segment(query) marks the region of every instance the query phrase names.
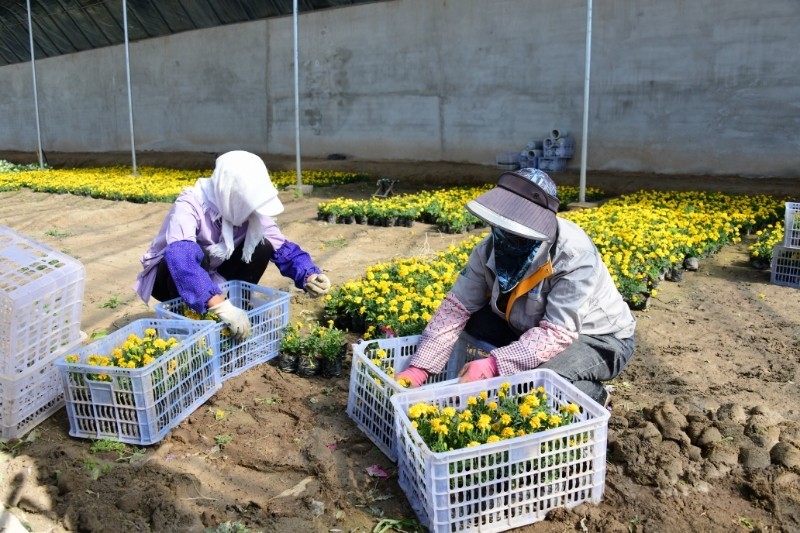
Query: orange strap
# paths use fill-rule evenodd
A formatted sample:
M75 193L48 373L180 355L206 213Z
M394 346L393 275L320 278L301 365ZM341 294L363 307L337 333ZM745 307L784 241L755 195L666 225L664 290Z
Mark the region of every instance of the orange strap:
M539 283L553 273L551 262L549 260L530 276L519 283L512 292L507 303L505 315L508 322L510 313L514 303L517 298L531 290Z

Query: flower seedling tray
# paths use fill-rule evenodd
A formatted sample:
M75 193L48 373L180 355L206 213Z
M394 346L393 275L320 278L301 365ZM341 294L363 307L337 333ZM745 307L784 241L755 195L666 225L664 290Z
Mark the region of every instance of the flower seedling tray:
M550 510L560 507L571 508L584 503L600 503L603 494L606 468L606 444L609 412L554 372L542 369L463 384L448 384L394 395L390 400L395 411L398 456L399 482L418 518L432 533L459 532L499 532L541 521ZM502 383L510 383L509 397L522 396L542 386L546 390L549 406L555 409L570 403L576 403L580 409L573 422L565 426L478 446L437 453L430 451L407 415L409 407L419 403L434 404L441 409L450 406L460 410L468 406L468 398L487 391L489 400L496 400Z
M233 377L261 363L267 362L278 355L284 327L288 324L290 294L285 292L240 281L231 281L221 284L221 288L233 305L246 310L251 323L251 331L248 338L240 341L234 339L228 335L225 323L217 323L215 327L219 337L219 345L215 351L220 361L220 372L223 380ZM184 313L188 308L181 298L176 298L155 305L156 317L163 318L190 320Z
M213 347L218 345L216 324L211 321L140 319L74 352L77 362L67 362L65 356L56 361L64 391L71 436L95 439L110 439L132 444L147 445L157 442L213 395L220 387L219 359L212 354ZM175 338L179 343L144 367L132 368L91 365L87 363L90 356L96 354L107 356L124 344L131 333L142 338L151 327L161 339Z
M365 341L352 345L353 355L348 397L347 412L351 419L390 460L395 461L397 457L394 415L390 400L393 395L409 391L386 373L386 367L392 367L395 374L408 368L411 358L416 352L420 336L416 335ZM466 362L478 356L479 343L466 334L462 334L453 351L444 370L440 373L429 377L422 389L426 389L454 379ZM386 354L383 365L379 366L372 361L375 350L384 350Z

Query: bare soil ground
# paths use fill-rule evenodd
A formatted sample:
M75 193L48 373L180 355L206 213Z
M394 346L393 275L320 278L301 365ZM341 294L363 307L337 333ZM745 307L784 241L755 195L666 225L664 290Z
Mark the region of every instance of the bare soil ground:
M552 512L544 521L518 529L525 532L799 531L800 522L800 291L770 284L770 272L750 267L745 241L701 261L698 272L686 272L681 282L664 282L648 310L638 311L637 348L632 362L616 381L608 443L608 469L603 503ZM396 479L396 468L354 425L346 414L349 367L341 379L301 378L266 363L224 383L223 389L159 443L121 460L117 453L90 453L90 441L70 437L67 416L63 409L39 425L31 442L9 443L0 458L0 528L12 531L17 518L35 532L88 531L195 532L237 519L255 531L284 532L372 531L380 516L399 519L414 516ZM138 318L155 316L131 291L141 256L170 206L166 204L135 204L23 191L0 193L0 223L79 258L87 270L82 326L84 332L112 331ZM432 226L416 223L413 228L331 225L316 220L316 202L338 195L367 197L375 183L316 189L301 199L285 192L286 212L277 219L285 234L311 253L336 284L356 277L377 261L441 251L464 236L442 234ZM646 189L715 190L741 193L798 194L800 180L618 175L590 173L588 184L615 194ZM398 193L438 183L493 181L500 172L487 166L405 162L307 161L303 168L358 170L375 176L400 178ZM320 316L323 304L293 289L271 266L260 283L292 292L291 317ZM168 164L212 168L214 154L147 155L140 157L139 165ZM123 154L48 155L51 165L127 163ZM293 160L265 157L270 168L293 168ZM391 475L386 479L369 476L365 468L377 464ZM578 184L574 173L553 176L561 184ZM215 442L217 434L234 438L222 450ZM227 415L220 421L212 414L220 408Z

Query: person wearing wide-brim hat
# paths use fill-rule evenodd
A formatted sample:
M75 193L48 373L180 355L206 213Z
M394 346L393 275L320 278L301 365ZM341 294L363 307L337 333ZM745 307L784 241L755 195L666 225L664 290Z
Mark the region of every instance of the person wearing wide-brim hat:
M491 227L491 233L473 249L466 266L424 330L408 369L396 375L398 380L407 380L412 387L422 385L428 376L442 371L460 334L465 330L473 336L495 346L487 357L466 364L459 375L462 383L538 368L549 368L567 379L598 403L607 404L609 394L601 383L617 376L633 355L636 320L615 285L597 249L587 234L575 224L557 216L559 204L556 185L546 173L537 169L525 168L501 175L497 186L468 203L467 209Z
M146 304L151 297L163 302L180 296L188 307L201 314L210 310L229 326L234 337L240 339L249 336L250 324L246 311L233 305L224 295L219 284L235 280L258 284L270 261L276 265L283 276L292 279L296 286L315 298L330 291L331 282L307 253L283 235L274 219L284 208L263 161L258 155L236 149L218 156L211 178L199 178L194 186L185 188L173 204L159 231L141 260L143 268L133 288Z

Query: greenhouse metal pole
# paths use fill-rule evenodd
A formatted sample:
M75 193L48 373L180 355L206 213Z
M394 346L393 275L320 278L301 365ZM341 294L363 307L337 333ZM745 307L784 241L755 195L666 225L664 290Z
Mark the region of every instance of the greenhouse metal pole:
M300 123L299 100L299 90L298 37L298 4L297 0L293 0L293 39L294 61L294 91L295 103L295 138L296 160L297 184L297 195L302 196L302 178L301 167L300 144Z
M586 174L588 143L588 128L589 106L590 83L591 51L592 17L592 0L587 0L587 18L585 64L584 97L582 135L581 158L581 165L579 185L579 202L585 202L586 194Z
M44 161L42 148L40 124L39 111L38 96L36 76L35 61L34 45L32 24L30 0L27 0L27 14L29 34L33 88L35 112L35 118L37 135L38 151L38 158L40 170L44 168Z
M126 0L122 0L124 33L124 46L125 52L126 74L128 102L129 117L131 144L132 162L133 176L138 175L137 169L136 158L134 132L131 84L130 68L129 45L127 13L127 4Z

